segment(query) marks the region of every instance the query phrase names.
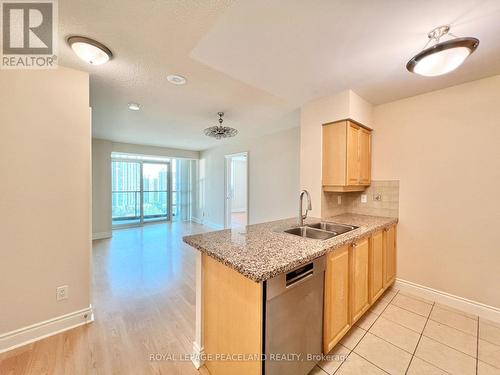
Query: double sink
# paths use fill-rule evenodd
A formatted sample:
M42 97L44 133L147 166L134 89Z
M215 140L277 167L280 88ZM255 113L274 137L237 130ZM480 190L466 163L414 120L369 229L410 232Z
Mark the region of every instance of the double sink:
M354 226L329 222L321 222L313 224L309 224L285 230L284 232L302 237L321 240L326 240L353 230L359 227Z

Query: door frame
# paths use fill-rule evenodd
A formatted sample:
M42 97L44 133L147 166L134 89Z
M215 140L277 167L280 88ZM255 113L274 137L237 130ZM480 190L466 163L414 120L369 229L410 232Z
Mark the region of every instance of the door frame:
M246 170L247 174L246 179L246 222L245 226L249 224L249 204L250 200L249 185L249 152L247 151L224 155L225 157L224 172L224 229L231 229L231 201L229 192L230 188L230 183L232 175L232 159L235 157L244 156L246 160Z

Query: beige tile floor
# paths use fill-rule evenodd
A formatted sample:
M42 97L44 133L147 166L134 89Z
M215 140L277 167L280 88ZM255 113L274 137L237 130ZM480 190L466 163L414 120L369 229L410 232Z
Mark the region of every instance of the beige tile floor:
M347 375L392 374L431 375L435 374L484 375L500 375L500 324L486 320L470 314L393 289L387 291L379 300L356 324L332 351L336 360L320 362L309 375Z

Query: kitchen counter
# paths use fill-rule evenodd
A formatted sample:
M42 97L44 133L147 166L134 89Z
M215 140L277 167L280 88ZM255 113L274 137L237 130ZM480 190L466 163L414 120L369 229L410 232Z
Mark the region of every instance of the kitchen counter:
M287 219L242 227L187 236L183 238L184 242L190 245L243 275L256 282L261 282L282 273L287 272L330 251L368 236L372 233L397 223L398 218L392 218L351 214L344 214L322 220L358 226L359 228L327 240L318 240L299 237L282 231L297 226L297 218ZM311 224L321 221L317 218L308 218L304 223Z

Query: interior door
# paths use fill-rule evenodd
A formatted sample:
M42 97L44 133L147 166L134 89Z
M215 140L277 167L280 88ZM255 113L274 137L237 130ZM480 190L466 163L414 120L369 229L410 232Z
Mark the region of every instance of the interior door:
M226 156L225 159L225 228L231 228L232 200L232 183L231 185L232 177L232 156Z
M160 220L171 220L170 209L170 163L144 162L142 166L142 217L144 222Z

